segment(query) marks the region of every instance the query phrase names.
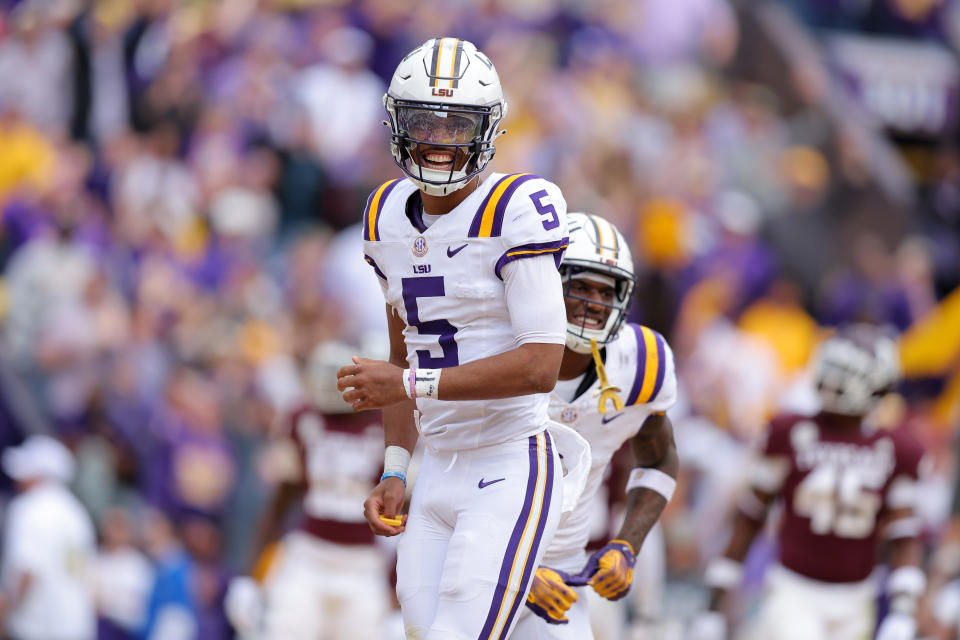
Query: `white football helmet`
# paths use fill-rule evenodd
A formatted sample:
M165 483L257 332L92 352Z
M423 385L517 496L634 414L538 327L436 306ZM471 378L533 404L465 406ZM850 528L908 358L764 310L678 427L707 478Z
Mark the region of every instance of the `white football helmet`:
M899 359L895 342L876 327L861 324L847 327L822 343L815 357L814 380L823 410L844 415L859 416L866 415L884 395L893 389L900 376Z
M582 299L570 292L571 282L579 277L600 276L593 279L608 279L615 290L613 303L609 305L588 299L589 304L610 307L610 313L604 326L599 329L589 328L583 323L567 322L566 346L577 353L591 353L590 339L596 339L598 344L605 344L615 337L626 318L635 283L632 255L625 239L615 226L602 217L585 213L575 212L567 214L569 239L569 244L560 266L560 272L563 279L565 296L577 299Z
M470 42L454 37L429 39L406 56L397 67L384 98L384 105L389 117L384 123L391 128L391 151L397 165L426 194L443 196L458 190L485 168L495 154L494 139L505 132L497 128L508 111L498 75L491 61Z

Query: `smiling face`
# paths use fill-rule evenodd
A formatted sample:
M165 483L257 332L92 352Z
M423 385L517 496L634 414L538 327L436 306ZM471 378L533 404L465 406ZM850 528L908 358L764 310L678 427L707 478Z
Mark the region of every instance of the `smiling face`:
M616 290L609 278L584 272L570 279L566 285L564 299L568 323L587 329L599 330L604 328L614 308Z
M480 135L482 128L482 118L478 114L407 107L399 110L399 123L402 129L406 131L412 142L408 151L413 161L425 169L436 171L462 170L471 155L465 151L465 146L470 144Z

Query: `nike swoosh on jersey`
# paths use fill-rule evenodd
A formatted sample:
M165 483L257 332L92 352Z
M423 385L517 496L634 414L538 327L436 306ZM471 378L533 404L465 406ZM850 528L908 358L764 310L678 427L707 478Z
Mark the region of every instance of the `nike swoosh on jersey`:
M451 249L448 245L447 251L447 255L451 258L453 257L462 250L468 246L468 243L455 249Z
M624 415L622 412L615 414L611 416L604 415L602 418L602 424L606 424Z
M482 489L492 484L505 480L502 476L501 478L486 482L482 477L478 483L478 489Z

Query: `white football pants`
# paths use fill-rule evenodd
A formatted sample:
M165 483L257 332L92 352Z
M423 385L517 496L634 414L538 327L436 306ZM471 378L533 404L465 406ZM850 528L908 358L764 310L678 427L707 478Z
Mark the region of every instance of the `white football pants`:
M398 544L397 589L408 640L505 640L511 633L531 585L533 574L554 534L560 514L562 471L552 439L545 431L529 438L455 453L426 451L414 491L407 524Z

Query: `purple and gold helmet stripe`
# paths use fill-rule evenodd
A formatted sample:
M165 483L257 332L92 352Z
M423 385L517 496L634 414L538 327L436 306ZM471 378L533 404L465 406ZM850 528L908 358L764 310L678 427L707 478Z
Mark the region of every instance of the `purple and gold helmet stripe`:
M512 248L503 254L495 265L495 273L498 278L502 280L501 272L504 266L510 262L521 259L539 255L552 253L557 267L561 264L563 253L569 244L569 239L565 237L557 241L542 243L532 243Z
M454 64L452 76L451 88L458 88L459 84L459 78L461 70L461 63L463 56L463 45L464 41L461 39L457 39L456 48L454 58Z
M510 174L500 179L489 192L481 204L473 220L467 237L499 237L502 231L502 224L505 210L510 198L519 186L527 181L539 177L533 174L525 173L521 174Z
M440 55L444 38L435 38L432 53L432 57L430 71L430 87L436 87L438 83L439 65Z
M371 194L368 199L363 218L363 234L364 240L371 241L375 241L379 240L379 234L378 230L379 216L382 209L382 205L392 190L400 181L399 179L394 179L383 184Z
M460 39L456 39L456 43L453 48L454 48L453 54L450 67L450 75L449 73L450 81L449 88L455 88L454 80L457 75L457 71L460 49L459 43L461 42Z
M596 233L596 253L602 258L604 249L610 250L613 254L613 259L616 260L619 256L619 243L616 232L609 222L593 215L587 215ZM605 241L606 239L604 232L605 227L612 239L612 245L607 245Z
M525 592L533 573L536 558L549 512L554 475L552 441L548 433L544 431L528 439L530 469L523 506L515 525L504 556L497 584L484 626L479 636L480 640L501 640L507 636L519 605L521 595Z
M636 405L648 403L655 398L663 383L666 368L664 348L664 339L660 334L646 327L630 324L636 335L637 343L637 373L626 403L628 405Z

